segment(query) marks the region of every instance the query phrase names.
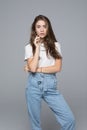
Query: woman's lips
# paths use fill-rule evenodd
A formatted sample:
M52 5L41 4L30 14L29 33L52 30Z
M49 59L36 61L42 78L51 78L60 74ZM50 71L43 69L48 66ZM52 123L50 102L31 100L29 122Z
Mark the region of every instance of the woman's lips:
M44 35L44 33L40 33L40 35Z
M44 33L39 33L41 34L38 36L43 37L46 35Z

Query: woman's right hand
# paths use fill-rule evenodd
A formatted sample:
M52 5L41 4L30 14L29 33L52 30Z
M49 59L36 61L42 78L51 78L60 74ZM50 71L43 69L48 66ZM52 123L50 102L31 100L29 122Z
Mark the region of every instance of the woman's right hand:
M40 45L40 37L38 36L36 36L34 40L34 45L37 47L41 46Z

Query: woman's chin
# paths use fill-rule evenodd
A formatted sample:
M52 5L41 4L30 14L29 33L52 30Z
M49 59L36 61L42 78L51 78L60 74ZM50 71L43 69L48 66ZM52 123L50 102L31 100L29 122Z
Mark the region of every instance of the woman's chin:
M41 39L44 39L46 37L44 36L40 36Z

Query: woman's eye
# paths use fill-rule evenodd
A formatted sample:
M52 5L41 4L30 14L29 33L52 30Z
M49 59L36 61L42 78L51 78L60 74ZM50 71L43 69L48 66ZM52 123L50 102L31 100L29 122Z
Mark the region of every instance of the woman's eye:
M47 28L47 26L45 25L42 27Z
M35 27L39 29L40 28L45 28L46 30L47 26L48 25L44 25L42 26L38 25Z
M37 28L40 28L40 25L37 25Z

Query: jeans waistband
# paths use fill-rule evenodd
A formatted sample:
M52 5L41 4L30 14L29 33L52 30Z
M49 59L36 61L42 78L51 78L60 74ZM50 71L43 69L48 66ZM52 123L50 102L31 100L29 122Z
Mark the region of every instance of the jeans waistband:
M56 76L56 73L37 73L39 72L34 73L30 72L29 74L36 77L38 76L43 77L47 77Z

